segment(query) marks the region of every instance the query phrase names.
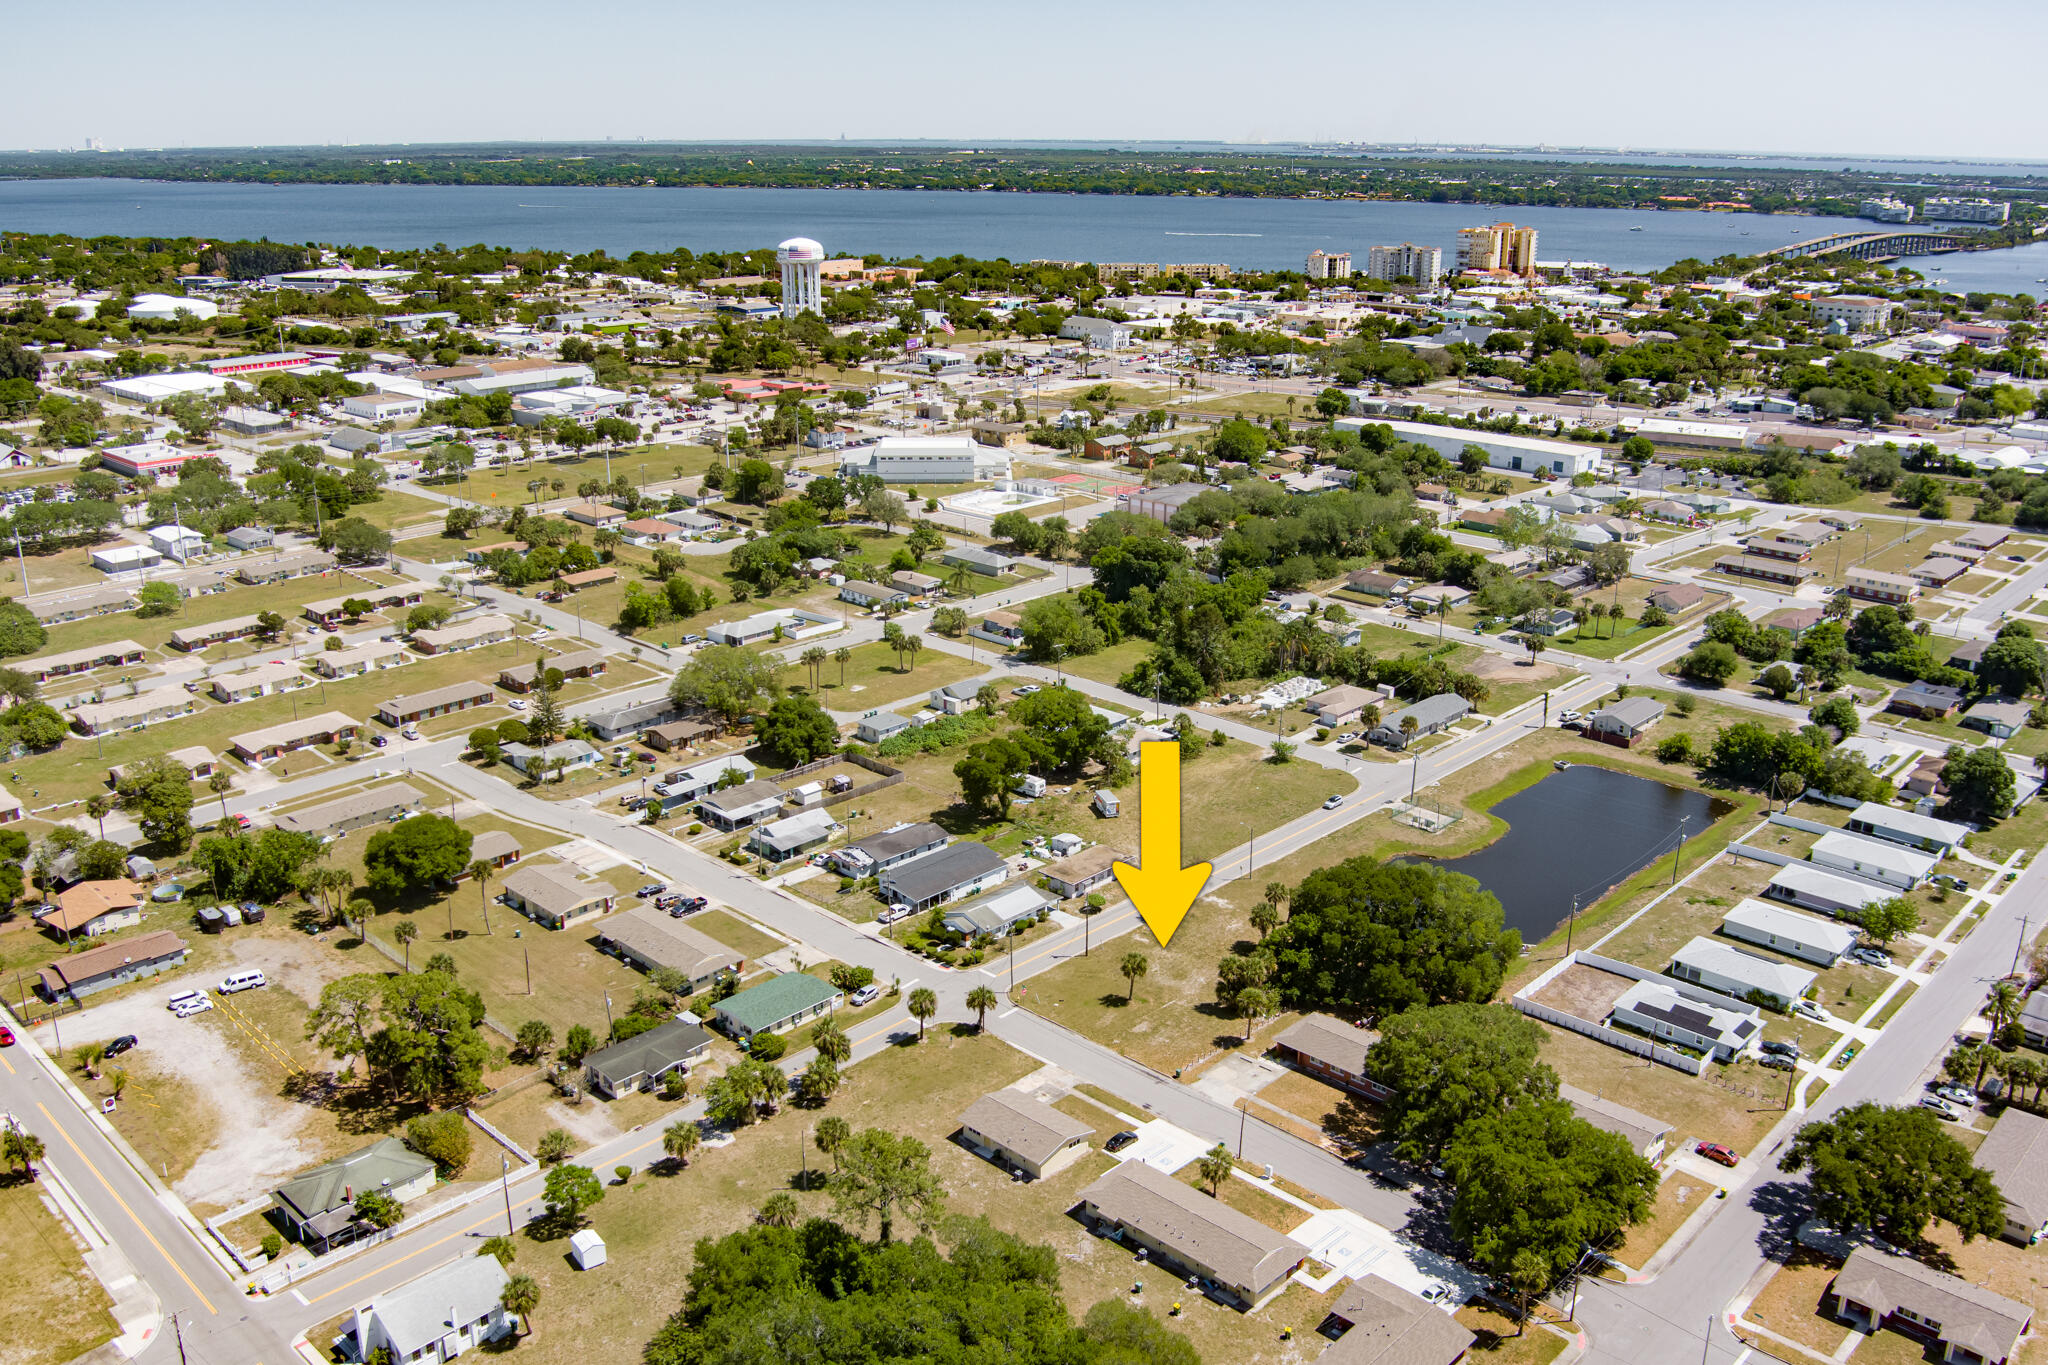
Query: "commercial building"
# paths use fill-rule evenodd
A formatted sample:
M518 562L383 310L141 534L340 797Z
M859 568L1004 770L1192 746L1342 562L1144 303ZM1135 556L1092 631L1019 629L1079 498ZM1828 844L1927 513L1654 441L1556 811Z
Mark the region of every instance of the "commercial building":
M510 1276L494 1256L468 1256L453 1261L404 1286L377 1297L356 1312L347 1331L353 1342L353 1359L367 1361L382 1349L395 1362L446 1361L473 1347L511 1335L518 1322L502 1305L502 1296Z
M845 477L872 475L890 483L960 483L1008 479L1011 475L1011 463L1008 451L976 441L969 434L938 436L888 436L874 444L845 452L840 461L840 474Z
M669 967L686 975L695 991L708 988L722 974L740 975L746 969L745 957L673 916L646 905L636 905L607 921L599 933L600 942L620 956L648 971Z
M393 728L457 711L494 704L497 698L492 687L487 683L465 682L449 685L423 693L400 696L382 703L374 714L375 719Z
M584 384L520 393L513 401L512 417L515 426L538 426L550 418L569 420L589 425L602 416L632 406L636 400L633 394L595 385Z
M184 372L180 373L141 375L102 381L98 386L101 391L114 398L145 405L191 396L217 397L226 391L226 380L211 375ZM165 450L171 449L161 443L149 443ZM125 447L121 450L133 451L136 447Z
M276 815L273 822L278 829L321 837L337 837L370 825L390 822L394 816L400 817L420 810L424 802L423 794L406 784L394 782L296 811Z
M421 416L425 410L425 399L419 396L393 393L373 393L345 397L341 404L343 413L372 423L401 420Z
M1335 427L1356 432L1370 425L1387 425L1402 441L1427 446L1455 464L1468 445L1485 453L1489 467L1509 472L1531 473L1544 472L1566 479L1597 472L1602 459L1602 448L1460 427L1354 417L1336 419Z
M558 930L611 911L616 903L616 895L607 883L578 881L569 865L557 862L539 864L523 862L504 879L502 901L545 927Z
M671 1019L646 1031L587 1055L584 1060L584 1074L591 1092L616 1100L637 1090L651 1090L667 1073L687 1069L689 1063L707 1054L711 1036L699 1025L683 1019Z
M1425 288L1434 288L1442 278L1442 248L1435 246L1422 246L1405 242L1398 245L1373 246L1368 250L1366 275L1375 281L1392 282L1406 278Z
M738 992L712 1007L724 1030L737 1039L749 1038L758 1033L778 1033L834 1012L843 1001L842 993L828 982L805 973L784 972L763 983Z
M510 359L493 358L475 363L420 372L415 377L421 381L464 396L487 396L494 393L517 394L572 385L586 385L594 382L595 372L586 364L533 357Z
M1143 489L1118 496L1115 510L1149 518L1165 525L1185 505L1205 492L1213 491L1208 485L1192 482Z
M1720 931L1727 936L1829 968L1854 946L1859 935L1856 928L1745 897L1724 916Z
M1457 268L1461 273L1506 272L1532 279L1537 278L1537 230L1533 227L1519 227L1507 221L1490 225L1459 230Z
M1141 1248L1170 1272L1183 1271L1210 1282L1211 1289L1249 1311L1279 1291L1309 1254L1307 1247L1179 1180L1139 1161L1125 1161L1089 1186L1080 1196L1081 1213L1092 1223Z
M1915 213L1914 205L1889 196L1863 199L1859 204L1858 217L1885 223L1908 223L1912 221Z
M361 1193L381 1193L403 1204L431 1192L436 1180L435 1162L409 1149L400 1138L389 1137L299 1175L272 1191L275 1206L299 1242L320 1253L354 1238L366 1229L358 1220L353 1202Z
M1350 278L1352 274L1352 257L1346 252L1330 253L1317 249L1309 252L1305 258L1304 273L1312 280L1333 280Z
M1669 969L1673 977L1743 1001L1759 993L1775 1001L1782 1008L1789 1008L1815 980L1815 973L1703 936L1697 936L1673 954Z
M1114 351L1124 349L1132 344L1132 333L1129 325L1104 318L1073 315L1063 320L1058 335L1064 339L1079 340L1097 350Z
M1825 324L1839 321L1852 332L1876 332L1884 330L1895 304L1887 299L1853 295L1833 295L1813 298L1809 307L1816 321Z
M103 448L100 453L102 468L128 478L150 478L173 473L187 461L198 456L199 452L174 447L162 442L150 441L127 446Z
M1094 1127L1022 1092L1005 1088L979 1097L960 1117L960 1137L983 1158L1035 1180L1062 1169L1087 1152Z
M170 930L158 930L66 955L39 970L38 993L52 1003L68 998L75 1002L82 997L112 987L159 974L182 964L189 950L184 940Z

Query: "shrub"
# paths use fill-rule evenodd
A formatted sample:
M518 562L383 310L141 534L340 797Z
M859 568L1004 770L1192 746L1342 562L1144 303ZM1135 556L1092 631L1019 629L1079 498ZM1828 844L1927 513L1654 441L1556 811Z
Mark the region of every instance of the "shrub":
M419 1116L408 1123L405 1136L406 1143L422 1155L434 1161L443 1176L451 1178L460 1174L469 1163L472 1153L472 1142L469 1126L462 1114L453 1110Z
M787 1041L781 1035L769 1033L754 1036L749 1040L748 1055L757 1061L770 1062L777 1061L786 1054L788 1046Z
M1656 758L1663 763L1681 763L1693 761L1694 753L1691 735L1684 733L1680 733L1666 737L1658 742L1655 751Z
M266 1260L275 1261L281 1253L284 1245L284 1241L281 1235L273 1231L265 1234L259 1246Z

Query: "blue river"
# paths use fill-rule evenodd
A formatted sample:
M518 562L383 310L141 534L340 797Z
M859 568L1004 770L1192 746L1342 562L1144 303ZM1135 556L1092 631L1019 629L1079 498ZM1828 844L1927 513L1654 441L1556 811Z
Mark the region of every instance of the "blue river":
M1851 220L1762 215L1386 202L793 189L259 185L73 179L0 181L0 228L8 231L247 238L405 248L445 244L604 251L621 256L636 250L735 250L769 246L794 234L815 237L833 253L1117 261L1222 262L1238 267L1298 269L1309 250L1351 251L1361 266L1368 246L1408 241L1441 246L1450 261L1459 228L1504 219L1537 227L1542 258L1593 261L1626 270L1659 269L1681 259L1743 254L1869 224ZM2048 275L2048 244L2018 250L1943 256L1915 264L1961 288L2035 293L2035 278Z

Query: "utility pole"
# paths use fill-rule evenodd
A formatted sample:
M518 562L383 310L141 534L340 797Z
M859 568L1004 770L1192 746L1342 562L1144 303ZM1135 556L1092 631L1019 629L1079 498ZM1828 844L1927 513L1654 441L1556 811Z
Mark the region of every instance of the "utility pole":
M1567 944L1567 957L1572 956L1572 943L1576 914L1578 895L1574 894L1572 898L1571 912L1568 917Z
M1248 1099L1243 1097L1239 1100L1240 1118L1240 1130L1237 1155L1239 1161L1243 1160L1246 1123L1246 1117L1248 1113Z
M1683 816L1681 820L1678 845L1675 855L1671 886L1675 888L1678 879L1680 866L1682 862L1683 846L1686 836L1685 825L1689 820L1689 816Z
M501 1183L508 1223L508 1237L515 1235L516 1229L509 1197L509 1164L507 1156L501 1151Z
M2012 967L2008 974L2009 976L2016 975L2020 956L2026 944L2029 919L2028 915L2023 915L2021 930L2016 944Z
M180 1358L181 1365L188 1365L186 1353L182 1335L182 1329L179 1312L173 1312L172 1321Z

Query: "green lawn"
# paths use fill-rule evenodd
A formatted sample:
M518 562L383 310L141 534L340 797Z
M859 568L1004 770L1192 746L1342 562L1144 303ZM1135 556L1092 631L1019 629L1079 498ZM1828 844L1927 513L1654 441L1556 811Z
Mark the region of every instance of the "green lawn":
M819 671L819 704L837 711L860 711L889 706L906 699L921 701L930 690L976 676L985 670L969 660L926 647L915 656L901 655L884 643L877 641L853 647L845 664L829 658ZM795 663L784 676L790 684L809 684L810 669ZM830 656L840 648L829 636L817 642Z
M534 479L549 479L550 485L539 493L543 501L572 496L583 482L625 476L639 486L702 473L713 463L714 453L708 446L666 444L613 451L608 460L603 453L575 455L497 467L481 467L470 471L466 479L432 484L437 491L448 492L489 508L509 509L520 502L531 506L535 497L526 487ZM559 494L551 486L557 478L565 485Z

